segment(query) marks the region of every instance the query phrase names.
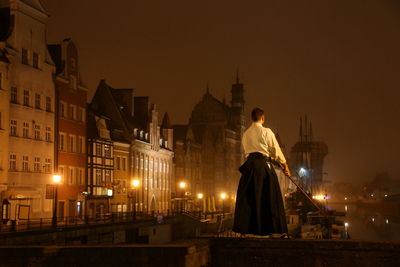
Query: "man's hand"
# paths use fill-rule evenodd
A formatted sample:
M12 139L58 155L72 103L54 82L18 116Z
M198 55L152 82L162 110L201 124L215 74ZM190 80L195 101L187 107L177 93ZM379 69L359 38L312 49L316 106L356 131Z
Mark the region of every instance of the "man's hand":
M284 170L283 171L285 174L286 175L290 177L291 175L289 168L287 163L284 163Z

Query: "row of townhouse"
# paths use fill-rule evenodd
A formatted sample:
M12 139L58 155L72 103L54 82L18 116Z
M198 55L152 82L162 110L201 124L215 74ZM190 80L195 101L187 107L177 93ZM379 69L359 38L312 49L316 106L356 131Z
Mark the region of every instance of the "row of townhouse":
M171 195L171 181L173 173L173 131L169 123L168 114L164 115L163 125L159 125L157 108L149 102L149 98L133 96L133 89L114 89L101 80L91 104L87 104L88 88L84 85L80 76L78 50L75 44L69 39L65 39L60 44L46 45L46 21L49 15L39 1L31 0L0 1L0 173L1 213L3 219L19 220L37 218L49 218L53 216L54 200L50 194L46 194L50 185L54 184L52 178L55 173L62 177L58 185L57 210L57 217L62 220L70 217L97 217L109 213L115 213L136 210L146 212L166 212L170 209ZM132 180L138 182L133 196Z

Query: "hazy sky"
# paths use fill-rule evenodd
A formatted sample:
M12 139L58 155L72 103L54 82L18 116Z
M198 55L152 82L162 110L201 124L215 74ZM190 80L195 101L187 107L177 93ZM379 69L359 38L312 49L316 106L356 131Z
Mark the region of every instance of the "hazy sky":
M393 177L398 177L400 169L399 157L400 103L399 83L400 79L400 6L397 0L274 0L245 1L229 0L141 0L42 0L51 16L48 22L48 43L54 43L71 36L79 48L81 74L92 95L99 80L103 78L114 88L134 87L137 95L149 95L161 112L168 111L173 123L186 123L195 104L202 98L208 80L211 93L221 99L225 94L229 100L230 85L238 66L244 83L247 112L256 105L267 111L267 122L274 130L278 130L286 146L290 148L298 139L299 116L306 112L313 123L314 135L317 139L325 141L329 147L329 154L326 159L327 179L337 181L356 181L369 180L378 172L388 170Z

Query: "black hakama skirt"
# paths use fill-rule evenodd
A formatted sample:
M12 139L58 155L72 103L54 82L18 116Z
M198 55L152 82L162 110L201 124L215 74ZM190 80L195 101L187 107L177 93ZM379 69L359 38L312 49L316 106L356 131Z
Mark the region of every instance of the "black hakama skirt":
M260 153L251 153L248 157L246 161L239 169L242 175L240 179L237 194L233 227L232 231L243 234L266 235L274 233L287 233L287 226L283 200L277 176L272 165L267 157Z

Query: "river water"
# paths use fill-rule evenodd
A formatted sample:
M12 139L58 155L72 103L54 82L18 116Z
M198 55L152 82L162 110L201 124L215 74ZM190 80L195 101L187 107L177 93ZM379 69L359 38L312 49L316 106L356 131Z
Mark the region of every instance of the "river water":
M349 235L351 239L374 240L400 240L400 223L393 220L393 217L386 215L384 215L375 209L375 210L368 209L360 206L353 203L338 203L334 204L328 204L329 207L338 211L343 211L347 212L346 216L344 221L348 223L347 230Z

